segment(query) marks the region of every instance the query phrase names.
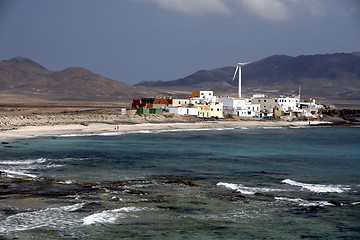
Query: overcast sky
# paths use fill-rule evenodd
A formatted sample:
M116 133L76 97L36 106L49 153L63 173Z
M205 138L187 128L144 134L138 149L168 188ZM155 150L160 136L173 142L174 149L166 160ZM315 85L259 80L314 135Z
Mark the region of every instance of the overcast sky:
M30 58L51 70L60 70L70 67L83 67L107 77L127 83L132 84L142 81L173 80L189 75L199 70L216 68L226 66L234 66L239 61L256 61L275 54L284 54L292 56L360 51L360 0L355 0L0 0L0 59L5 60L18 56Z

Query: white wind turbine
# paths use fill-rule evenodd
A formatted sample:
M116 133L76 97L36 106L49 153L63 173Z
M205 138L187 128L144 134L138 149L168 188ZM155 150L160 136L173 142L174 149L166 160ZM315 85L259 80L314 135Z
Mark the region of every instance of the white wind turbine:
M240 99L241 97L241 85L242 75L241 71L242 67L250 63L251 62L247 62L245 63L237 63L236 69L233 77L233 81L235 79L237 72L239 72L239 76L238 89L238 95Z

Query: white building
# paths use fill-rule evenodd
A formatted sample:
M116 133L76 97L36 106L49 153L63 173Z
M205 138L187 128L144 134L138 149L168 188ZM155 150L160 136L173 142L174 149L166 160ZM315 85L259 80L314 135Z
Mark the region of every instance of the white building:
M319 104L316 103L315 99L311 99L307 100L303 102L300 102L300 104L299 102L300 108L312 107L317 108L321 109L319 108L323 108L323 105Z
M221 103L227 108L233 109L233 115L244 117L254 117L259 115L260 109L260 105L258 104L253 104L251 103L251 99L247 98L239 98L221 97L217 97L217 102Z
M246 98L233 98L226 96L228 97L218 97L217 96L216 101L223 104L224 106L224 107L241 108L246 105L250 103L250 99Z
M287 96L279 96L281 97L277 98L278 106L282 106L290 108L290 110L295 110L299 109L300 105L300 96L289 97Z
M188 115L197 116L198 114L198 108L196 107L169 107L171 108L167 108L169 112L170 113L178 115Z
M190 104L200 104L204 102L208 103L212 102L216 102L216 96L214 96L213 91L193 91L190 100Z
M237 116L246 117L259 117L260 115L260 105L258 104L252 104L250 103L245 105L240 108L235 109L236 113Z

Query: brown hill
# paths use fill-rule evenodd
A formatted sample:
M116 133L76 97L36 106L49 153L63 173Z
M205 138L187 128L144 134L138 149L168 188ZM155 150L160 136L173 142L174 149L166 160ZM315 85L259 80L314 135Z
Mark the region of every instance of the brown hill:
M303 97L314 97L323 100L328 103L333 102L337 103L345 101L357 103L360 101L360 56L358 52L356 53L350 53L315 55L293 57L282 55L273 56L254 62L243 67L242 75L243 79L243 92L245 96L249 96L254 93L285 94L297 93L300 84ZM214 90L217 94L236 95L238 81L232 81L233 74L235 69L234 67L225 67L211 70L203 70L181 79L169 81L142 82L136 85L156 88L164 90L180 89L185 90Z
M67 69L60 71L51 71L29 59L20 57L16 57L9 60L0 61L0 102L10 102L26 103L27 101L40 102L74 101L107 102L125 101L138 96L150 96L162 94L159 91L147 89L143 87L136 87L117 81L107 78L83 68L76 67Z

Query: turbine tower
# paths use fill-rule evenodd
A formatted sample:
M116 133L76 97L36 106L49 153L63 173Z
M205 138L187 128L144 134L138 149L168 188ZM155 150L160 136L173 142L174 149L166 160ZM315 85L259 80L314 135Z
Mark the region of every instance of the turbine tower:
M242 67L250 63L251 62L247 62L245 63L237 63L236 69L233 77L233 81L235 79L237 72L239 72L239 76L238 89L238 95L240 99L241 97L241 85L242 75L241 71Z

